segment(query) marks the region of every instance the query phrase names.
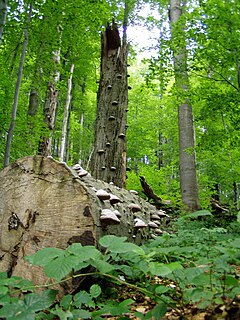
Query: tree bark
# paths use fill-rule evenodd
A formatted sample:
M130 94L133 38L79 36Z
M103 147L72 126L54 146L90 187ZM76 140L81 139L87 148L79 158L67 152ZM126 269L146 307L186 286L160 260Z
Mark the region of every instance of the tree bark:
M72 81L72 77L74 69L74 64L72 64L70 70L70 74L68 80L68 85L67 96L64 111L64 115L62 127L61 148L60 146L60 161L64 161L65 159L66 146L67 136L67 128L69 116L69 111L71 99Z
M91 170L92 174L96 179L100 179L107 182L111 182L120 187L125 187L126 179L126 129L128 101L127 61L128 45L125 41L121 47L119 33L116 24L113 22L111 26L109 24L102 36L101 78L99 86L97 104L97 115L95 129L95 136L94 149L91 161Z
M156 208L133 193L94 179L89 175L81 176L82 170L78 171L48 157L36 156L34 157L26 157L17 161L0 172L0 270L32 280L36 284L43 284L47 280L42 268L31 266L24 261L24 256L32 254L44 247L55 247L64 249L70 244L77 242L83 245L98 245L98 240L102 235L112 234L119 236L126 236L128 240L137 244L143 243L147 239L158 234L162 231L149 222L165 225L165 217ZM101 219L105 209L119 213L117 222ZM99 190L103 190L109 195L109 199L100 197ZM135 218L141 219L145 226L137 227Z
M198 188L196 176L196 165L195 142L192 107L188 98L187 99L187 94L189 86L189 82L187 70L187 54L184 31L180 21L185 3L181 6L181 0L171 0L170 16L171 24L172 39L174 46L174 63L175 83L178 94L178 101L179 105L178 110L179 144L180 170L180 184L181 188L182 202L186 210L191 212L200 209L200 206L198 194Z
M4 29L6 22L7 11L7 7L8 1L6 0L1 0L0 3L0 44L1 46L3 35Z
M60 49L55 52L54 51L53 59L56 69L53 76L52 75L53 79L49 82L44 106L44 121L46 125L49 132L48 136L46 136L42 137L39 146L39 151L38 153L44 156L50 156L52 153L52 140L55 127L55 123L56 119L58 103L59 93L59 89L58 91L57 85L60 79L60 72L58 71L58 67L60 63Z
M4 167L5 167L9 164L10 160L10 152L13 135L16 119L17 110L18 104L19 93L22 79L23 68L25 59L26 51L28 40L28 32L29 24L31 20L32 12L32 4L31 2L29 9L27 25L24 31L24 38L20 60L18 72L16 85L15 90L13 105L12 104L11 120L10 125L8 131L7 139L4 157Z

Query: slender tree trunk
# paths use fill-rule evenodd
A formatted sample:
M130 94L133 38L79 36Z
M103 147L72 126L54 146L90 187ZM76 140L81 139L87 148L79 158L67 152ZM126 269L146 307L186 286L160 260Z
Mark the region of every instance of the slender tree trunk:
M66 146L67 134L67 127L69 115L69 110L71 99L72 81L72 77L74 69L74 64L72 64L70 70L70 74L68 80L68 88L66 101L64 111L64 115L62 127L61 148L60 146L60 161L64 161L65 159Z
M180 181L182 200L183 205L187 211L194 211L200 208L198 193L198 188L196 176L196 166L195 143L195 138L193 120L192 107L188 98L187 99L187 94L189 86L189 82L187 70L187 54L184 31L182 26L179 20L182 15L182 10L184 10L185 5L185 1L182 7L180 0L171 0L170 15L172 36L172 40L174 44L174 61L175 83L178 94L178 104L179 102L178 113L179 139L180 171Z
M57 110L59 94L59 89L58 91L57 85L60 79L60 72L58 71L58 67L60 63L60 49L55 52L54 51L53 59L56 69L53 76L53 79L49 82L44 106L44 121L49 131L49 132L48 136L46 136L42 137L39 146L38 154L45 156L48 156L52 154L52 137L54 132Z
M38 50L39 53L38 54L34 68L34 74L32 82L31 87L29 98L28 112L28 116L34 117L37 115L41 98L40 95L40 89L42 82L42 70L40 65L41 57L43 53L43 47L42 44Z
M101 72L101 76L98 94L97 109L97 117L96 121L94 149L91 162L91 169L93 177L107 182L111 182L120 187L125 187L126 173L126 127L128 100L127 61L128 45L126 42L126 36L124 31L123 43L122 47L116 23L113 21L112 25L107 27L102 36L102 49Z
M2 41L4 29L6 23L7 7L8 1L6 0L1 0L0 3L0 46Z
M237 210L238 208L239 210L239 192L238 185L234 180L233 185L233 196L234 204Z
M28 30L31 19L32 11L32 4L31 2L29 9L27 25L24 31L24 38L20 60L18 71L17 80L15 88L14 99L12 107L11 118L11 120L8 132L6 145L4 159L4 167L5 167L9 164L10 160L10 151L13 135L16 119L17 110L18 104L18 100L19 94L22 78L24 64L28 39Z

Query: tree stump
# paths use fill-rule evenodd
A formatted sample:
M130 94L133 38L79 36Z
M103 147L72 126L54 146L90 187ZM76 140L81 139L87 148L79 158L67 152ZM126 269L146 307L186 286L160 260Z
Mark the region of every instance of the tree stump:
M84 245L93 245L98 246L98 239L104 235L111 234L118 236L126 236L129 241L140 244L147 239L161 233L159 226L164 214L132 192L121 189L113 185L92 178L87 172L76 165L72 168L49 157L35 156L21 159L0 171L0 232L0 271L6 271L11 275L17 275L30 280L35 284L44 284L47 279L40 267L32 266L25 262L23 258L27 255L32 254L45 247L54 247L64 249L70 244L78 242Z

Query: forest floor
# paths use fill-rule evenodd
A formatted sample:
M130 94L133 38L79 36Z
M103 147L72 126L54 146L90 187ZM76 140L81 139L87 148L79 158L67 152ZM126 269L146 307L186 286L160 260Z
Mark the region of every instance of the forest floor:
M226 299L225 305L212 306L205 310L201 310L195 305L188 305L183 307L179 306L174 310L168 310L166 314L161 318L157 319L156 317L146 318L150 320L215 320L240 320L240 297L233 302ZM134 303L132 304L131 313L124 314L122 317L115 317L107 314L103 317L108 320L115 320L124 319L141 320L145 318L141 318L134 315L136 311L137 312L142 313L144 317L147 313L147 312L154 308L157 303L150 298L141 293L130 290L123 287L118 287L118 296L117 301L121 302L122 301L128 299L134 300Z

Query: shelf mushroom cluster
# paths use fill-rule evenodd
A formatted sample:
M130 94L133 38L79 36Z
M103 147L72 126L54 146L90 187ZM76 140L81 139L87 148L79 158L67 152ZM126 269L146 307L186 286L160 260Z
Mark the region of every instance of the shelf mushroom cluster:
M134 228L139 229L143 228L147 228L147 227L152 231L151 236L153 238L154 238L158 235L162 235L164 233L163 232L160 228L161 222L159 221L163 218L170 217L162 210L160 210L156 212L152 212L150 216L150 221L147 223L138 217L135 217L134 220ZM132 212L136 212L141 211L141 207L139 205L131 204L127 207L131 208Z
M156 210L150 211L150 220L148 214L148 219L143 218L143 214L144 210L142 206L137 203L133 202L129 204L128 203L127 207L131 213L133 218L133 230L137 231L146 228L148 228L150 236L153 238L164 233L160 228L163 218L170 218L163 210ZM116 195L110 192L103 189L97 189L94 187L90 188L95 192L97 197L102 203L102 207L100 216L100 220L103 225L115 225L120 224L121 215L120 211L116 209L115 204L124 202ZM88 172L82 168L78 163L72 167L77 173L79 177L83 177L89 174ZM134 190L130 190L130 192L133 196L137 196L138 193ZM109 206L104 202L108 200L110 204L110 208L105 208Z
M89 174L87 171L82 168L79 164L75 164L72 168L73 169L76 171L79 177L83 177Z

